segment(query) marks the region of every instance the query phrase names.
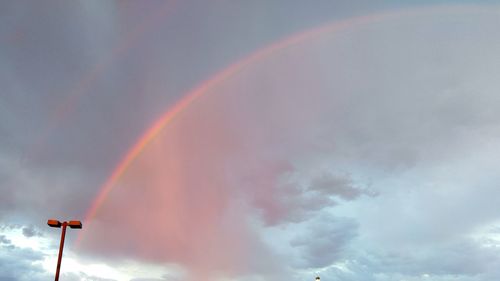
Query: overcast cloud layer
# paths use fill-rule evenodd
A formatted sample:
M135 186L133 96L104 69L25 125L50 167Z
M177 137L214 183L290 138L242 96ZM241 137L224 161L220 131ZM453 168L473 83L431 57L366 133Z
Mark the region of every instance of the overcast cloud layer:
M178 116L145 151L121 180L98 216L99 226L91 227L93 250L132 256L139 255L157 262L178 262L194 273L193 279L246 275L271 276L278 271L287 279L303 279L296 269L326 268L331 275L344 273L359 264L368 267L370 279L383 280L397 276L420 278L426 274L435 278L484 278L491 273L488 263L498 258L496 252L471 238L477 229L497 221L497 158L491 157L497 149L499 99L496 94L499 40L492 36L500 23L494 13L453 9L405 14L318 36L277 52L248 66L213 89ZM359 279L358 271L352 271L353 280ZM348 263L339 269L329 265ZM274 231L284 234L263 234Z
M331 29L255 60L212 88L169 123L127 170L85 231L79 252L83 258L113 265L133 261L163 266L170 272L155 279L138 277L132 280L308 280L318 271L324 280L376 280L491 281L500 279L500 218L499 207L500 73L500 10L492 6L450 6L401 11L339 29ZM344 11L345 17L374 10L373 4L354 6L339 2L321 9L289 4L301 21L293 24L271 4L217 4L231 15L242 16L232 28L250 30L250 37L230 30L232 18L217 19L215 8L172 2L139 6L127 1L120 5L85 2L75 5L4 4L2 36L0 79L5 89L1 97L0 200L0 280L41 280L50 275L43 266L46 250L18 246L6 236L13 228L26 239L52 239L49 248L57 249L57 232L46 230L42 223L48 218L81 218L107 176L130 145L151 122L196 83L232 61L287 34L343 17L342 13L319 11ZM66 273L67 280L115 280L82 272ZM246 17L263 18L264 27ZM62 12L53 18L54 6ZM201 28L204 19L211 24Z

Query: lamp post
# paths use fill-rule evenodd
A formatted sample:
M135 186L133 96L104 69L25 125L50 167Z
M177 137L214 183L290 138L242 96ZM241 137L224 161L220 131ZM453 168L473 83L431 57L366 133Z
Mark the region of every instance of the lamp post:
M59 275L61 264L62 257L65 238L65 235L67 226L74 229L81 229L82 225L81 221L71 221L67 222L65 221L61 223L61 222L57 220L51 219L52 220L48 220L47 224L51 227L61 228L62 225L62 231L60 244L59 251L58 260L55 278L55 281L59 281Z

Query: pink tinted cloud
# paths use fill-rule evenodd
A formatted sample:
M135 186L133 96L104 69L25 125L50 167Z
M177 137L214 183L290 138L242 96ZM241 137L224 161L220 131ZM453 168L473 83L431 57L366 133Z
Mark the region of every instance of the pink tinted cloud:
M312 125L318 116L321 90L312 72L304 73L309 67L305 61L298 59L288 61L289 52L285 52L268 62L263 61L249 67L225 83L211 89L203 97L177 116L133 163L112 192L87 231L88 236L83 243L84 247L105 253L133 256L153 261L178 263L187 267L193 278L204 276L204 280L221 276L254 272L270 272L281 265L273 260L273 254L259 236L255 220L271 225L293 220L289 217L296 209L308 208L301 198L302 189L284 183L283 179L293 170L292 155L300 154L310 140Z

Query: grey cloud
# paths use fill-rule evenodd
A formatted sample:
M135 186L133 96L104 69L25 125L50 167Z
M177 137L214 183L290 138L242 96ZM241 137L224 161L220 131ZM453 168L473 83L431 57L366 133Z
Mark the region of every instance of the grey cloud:
M5 244L11 244L11 241L4 236L5 235L0 235L0 243Z
M415 249L405 253L402 251L386 257L381 257L380 260L384 261L384 265L387 270L397 272L403 274L416 275L416 276L425 274L440 275L477 276L489 272L500 260L500 254L495 249L482 247L482 246L467 239L463 239L442 245L436 245L433 249L421 250Z
M302 175L301 172L290 164L281 164L283 165L268 166L265 171L259 170L254 177L256 180L247 180L243 183L249 185L246 195L249 196L250 200L261 212L261 216L265 223L270 226L286 223L299 223L309 219L326 208L330 208L339 204L338 199L349 201L353 201L364 195L372 197L376 195L374 191L364 188L358 187L352 178L347 174L341 175L330 172L323 172L318 175L312 175L310 180L307 175Z
M15 193L15 189L10 188L6 188L8 181L9 177L11 177L11 173L12 171L9 166L11 164L2 157L0 159L0 190L3 196L0 197L0 219L4 216L6 211L10 210L16 206Z
M319 176L312 179L309 188L309 190L320 192L319 193L324 196L333 196L338 197L342 199L350 201L356 199L362 195L375 196L376 192L365 189L356 186L352 179L349 175L338 175L330 173L324 172Z
M344 251L349 244L358 234L358 225L355 220L347 218L336 218L323 215L312 223L308 224L306 233L290 241L291 246L299 249L303 263L299 265L304 268L320 268L331 265L345 254Z
M87 201L93 194L92 189L86 189L87 185L92 183L92 179L88 178L83 180L82 175L78 169L70 167L62 168L47 167L41 168L35 168L31 165L21 164L11 153L7 154L0 151L0 164L6 174L0 187L0 192L7 195L0 200L3 204L0 205L0 217L4 216L6 221L11 222L11 214L15 213L19 216L15 223L19 223L39 226L44 225L49 218L60 218L77 219L81 218L87 207ZM35 234L32 226L23 231L26 235Z
M95 140L96 133L86 131L86 126L72 103L71 96L76 89L95 86L91 83L82 86L92 67L99 63L109 52L115 34L112 3L98 3L94 1L75 2L70 4L57 1L49 1L43 4L26 1L17 1L13 3L2 3L0 25L0 57L3 63L0 67L0 82L2 89L0 96L0 105L2 121L0 125L0 193L0 218L10 220L13 213L19 222L36 224L45 222L48 217L64 217L81 218L102 180L103 166L96 167L104 162L96 159L95 153L83 152L84 147ZM68 111L64 119L60 115L62 111ZM75 179L84 174L84 178ZM93 148L98 147L94 141Z
M269 226L286 223L295 222L293 223L301 222L308 219L309 215L319 211L326 207L331 207L337 204L332 198L316 192L308 190L304 187L297 183L279 183L279 181L274 182L260 187L254 195L252 191L248 192L252 197L251 201L257 209L261 211L263 221ZM276 173L275 177L280 177L284 174Z
M318 214L330 206L333 212L353 213L354 221L343 221L310 226L312 232L292 241L296 249L303 249L303 267L325 267L351 254L347 245L367 247L380 244L384 251L374 247L371 251L384 253L377 256L370 271L385 274L415 274L423 271L418 264L426 264L430 256L406 257L404 249L434 248L436 242L454 238L481 223L498 216L493 207L499 198L489 182L482 195L472 196L478 179L473 176L466 181L451 181L464 173L464 166L452 166L473 156L478 155L476 141L486 134L496 141L498 137L495 120L499 104L495 95L499 80L487 68L496 68L490 59L496 55L499 41L482 31L485 26L498 26L496 15L430 13L423 16L413 16L378 22L317 39L295 44L282 52L247 66L219 87L206 93L210 98L200 100L157 140L158 144L164 141L168 147L157 147L159 155L169 149L185 157L182 168L188 167L189 175L183 175L178 192L182 199L189 198L189 208L181 207L179 213L188 214L189 227L182 233L193 233L192 222L203 215L204 198L222 199L213 225L229 214L247 219L247 213L257 213L257 221L267 227L279 227L283 224L303 223L302 227L308 226L309 214ZM168 213L155 191L160 189L164 198L171 198L161 176L168 172L154 167L164 167L163 158L148 165L141 174L149 173L159 181L150 189L129 189L131 199L136 199L139 193L159 206L156 212L138 205L133 216L142 217ZM122 193L102 218L117 218L116 208L122 206L127 190ZM334 173L310 178L313 170L327 166L327 171L347 171L355 180ZM455 263L432 269L437 275L453 271L460 260L454 256ZM363 188L370 179L380 196L367 199L363 195L374 195ZM243 201L245 214L230 211L227 204ZM481 101L468 102L472 97L468 91L475 88L483 94ZM275 251L271 246L251 253L257 257ZM393 264L395 259L401 261L393 270L385 263L377 265L377 258ZM451 32L458 29L474 30L467 37ZM161 258L166 256L155 244L150 250ZM287 179L294 173L305 175L303 180ZM483 42L481 56L477 54L477 42ZM477 161L495 168L495 162L484 162L481 158ZM129 225L115 227L125 233ZM146 179L138 177L139 186L143 186ZM466 112L465 117L458 119L457 112ZM129 242L130 252L138 250ZM377 271L378 266L387 267L385 271ZM482 107L491 113L482 115ZM474 69L471 64L487 67ZM125 251L120 247L108 251ZM495 179L491 170L488 179ZM127 204L127 211L132 210L131 204ZM172 145L173 139L182 143ZM279 262L286 267L289 261ZM462 274L478 269L470 268ZM315 241L313 230L319 237ZM173 198L172 206L179 201ZM258 239L258 234L248 240Z
M29 225L31 226L26 226L22 228L22 232L24 236L28 238L36 236L43 236L43 234L36 229L33 225Z
M336 266L331 266L321 272L322 277L329 280L374 280L378 281L389 280L422 280L422 278L430 278L431 280L448 281L456 280L465 281L493 280L499 276L495 265L499 262L500 256L494 248L485 248L469 239L465 238L438 245L430 249L426 249L415 247L409 247L395 251L388 251L382 248L373 249L369 253L352 247Z

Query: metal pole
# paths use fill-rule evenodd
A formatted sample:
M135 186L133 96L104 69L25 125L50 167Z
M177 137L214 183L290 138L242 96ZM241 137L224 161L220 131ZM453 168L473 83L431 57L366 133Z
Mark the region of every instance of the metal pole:
M62 223L62 229L61 240L60 244L58 260L55 278L55 281L58 281L59 279L59 275L61 264L62 257L65 238L65 236L66 228L68 224L66 221Z

